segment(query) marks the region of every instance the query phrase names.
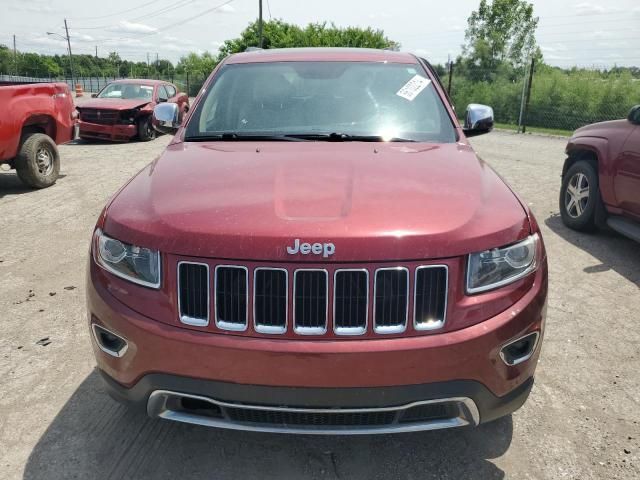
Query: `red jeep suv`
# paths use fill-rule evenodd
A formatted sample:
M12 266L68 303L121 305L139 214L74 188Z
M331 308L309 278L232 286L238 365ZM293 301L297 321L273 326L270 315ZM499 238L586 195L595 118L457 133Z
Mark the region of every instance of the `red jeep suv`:
M539 228L531 212L495 172L475 154L466 137L491 131L494 113L489 106L469 105L463 129L431 65L408 53L351 49L293 49L256 51L229 56L213 72L183 123L176 104L164 103L154 109L154 125L159 131L177 133L165 152L127 183L107 204L94 230L87 284L88 316L98 367L112 396L146 411L151 416L201 425L256 431L347 434L401 432L474 425L514 412L525 402L532 386L545 320L547 292L547 260Z

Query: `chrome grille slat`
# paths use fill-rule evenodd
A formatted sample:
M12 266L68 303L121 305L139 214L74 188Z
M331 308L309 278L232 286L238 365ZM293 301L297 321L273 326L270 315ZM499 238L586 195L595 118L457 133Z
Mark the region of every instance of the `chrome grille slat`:
M333 333L338 336L363 335L368 331L369 317L373 318L373 334L401 334L408 328L409 301L413 302L412 325L414 331L431 331L444 327L446 319L448 288L448 265L419 265L412 269L412 285L409 281L409 269L405 267L371 268L335 268L331 285L327 270L315 268L299 268L255 267L251 276L247 267L239 265L218 265L180 260L177 266L177 290L178 315L181 323L202 327L209 326L211 314L218 329L245 332L248 327L248 310L252 309L253 331L262 334L284 334L290 331L299 335L325 335L328 329L330 301L333 314ZM289 286L289 272L293 273L293 285ZM289 316L293 319L293 329L289 328ZM210 269L214 269L212 287ZM292 307L288 297L293 294ZM248 289L252 280L253 290Z
M328 271L320 269L302 269L294 271L294 331L299 334L304 335L320 335L326 333L327 327L328 305Z
M403 267L395 267L393 268L383 268L377 269L375 273L374 292L374 332L382 334L390 334L401 333L405 331L407 326L409 291L409 273L407 268Z
M366 332L368 316L369 286L368 270L364 269L341 269L335 271L334 276L333 308L334 332L339 335L360 335Z
M179 262L177 271L178 295L178 309L180 320L184 324L196 326L207 326L209 323L209 268L207 264L190 262Z
M248 270L246 267L230 265L218 265L215 269L215 316L216 324L220 329L235 331L242 331L246 330L248 323Z
M287 328L288 306L288 273L286 269L274 268L256 268L254 271L254 302L253 306L254 318L254 327L257 332L269 334L280 334L285 333Z
M425 331L438 329L444 326L446 315L448 283L448 269L446 265L430 265L416 268L415 276L414 295L414 329Z

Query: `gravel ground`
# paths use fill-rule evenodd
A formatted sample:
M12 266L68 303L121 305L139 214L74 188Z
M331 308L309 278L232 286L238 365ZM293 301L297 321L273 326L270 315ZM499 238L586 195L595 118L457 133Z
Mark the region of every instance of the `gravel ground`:
M96 374L85 319L84 272L90 235L95 221L107 199L122 183L160 153L169 140L165 136L151 143L74 145L62 146L62 176L54 187L39 191L25 191L13 173L0 173L0 432L0 479L81 478L218 478L222 479L285 478L452 478L577 479L640 478L640 248L635 243L611 233L584 235L567 230L558 218L557 199L565 139L497 132L472 141L480 154L530 203L542 226L549 256L551 281L547 331L534 390L527 404L513 415L479 428L373 437L324 437L282 436L221 431L149 419L133 414L107 397Z

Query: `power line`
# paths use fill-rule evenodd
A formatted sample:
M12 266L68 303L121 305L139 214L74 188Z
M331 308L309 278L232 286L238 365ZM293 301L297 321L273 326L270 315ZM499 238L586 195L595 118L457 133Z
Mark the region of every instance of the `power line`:
M175 9L183 7L198 0L180 0L174 4L154 12L129 19L128 22L134 22L139 20L152 18L170 11ZM77 27L76 30L107 30L115 28L118 28L119 25L101 25L103 26L81 27Z
M118 12L100 16L88 17L72 17L73 20L90 20L107 18L122 15L122 14L137 10L153 4L157 3L157 0L155 0L140 5L135 7Z

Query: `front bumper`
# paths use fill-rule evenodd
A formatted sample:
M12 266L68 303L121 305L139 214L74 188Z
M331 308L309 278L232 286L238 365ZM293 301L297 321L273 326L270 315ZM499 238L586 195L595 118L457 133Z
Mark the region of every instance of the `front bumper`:
M99 282L93 281L94 271L90 268L87 292L89 321L119 335L128 342L126 353L119 359L100 350L93 336L93 345L98 367L105 378L113 397L132 403L154 415L186 422L220 425L218 420L202 422L209 414L194 418L151 399L153 392L164 391L195 396L207 401L275 408L400 408L415 402L430 400L447 402L452 399L469 399L477 411L476 417L469 410L460 414L461 421L446 426L483 423L514 411L524 403L530 391L540 350L540 341L529 360L509 367L500 359L500 349L510 341L536 330L543 335L547 292L547 265L537 271L533 288L508 310L483 322L457 331L404 338L349 340L290 340L214 334L174 327L143 316L120 302ZM430 422L417 429L445 428ZM327 428L319 433L337 433ZM396 428L383 431L406 431Z
M129 141L137 135L137 126L135 125L116 124L110 125L90 123L89 122L79 121L79 134L80 138L86 138L119 142L124 141Z
M327 434L360 434L393 433L439 429L486 423L511 413L521 407L528 397L533 385L532 377L504 397L497 397L479 382L462 380L419 385L365 388L308 388L243 385L162 374L147 374L131 388L124 387L100 370L108 393L113 398L151 416L193 424L231 429L280 433ZM184 408L172 401L171 395L200 401L200 405L192 404L191 408ZM313 421L304 424L296 423L295 414L313 416ZM212 403L219 414L212 415L212 410L203 411L202 400ZM359 424L350 423L345 418L350 412L359 415ZM416 408L435 407L430 411L424 411L422 419L415 416ZM367 423L365 416L370 413L377 414L377 423ZM379 414L393 412L386 425ZM237 410L245 413L239 417ZM294 406L287 409L281 405ZM406 417L408 411L413 418ZM288 423L281 422L284 417Z

